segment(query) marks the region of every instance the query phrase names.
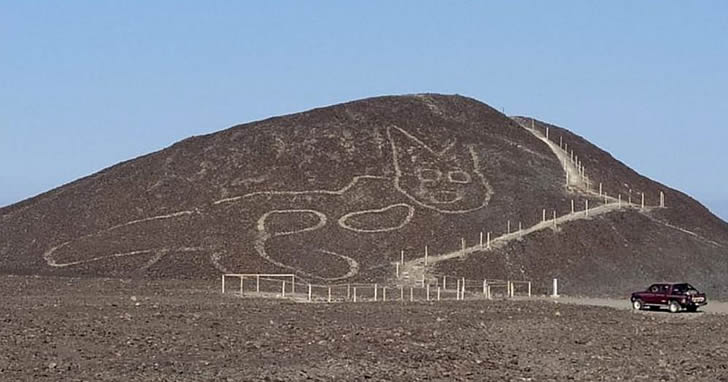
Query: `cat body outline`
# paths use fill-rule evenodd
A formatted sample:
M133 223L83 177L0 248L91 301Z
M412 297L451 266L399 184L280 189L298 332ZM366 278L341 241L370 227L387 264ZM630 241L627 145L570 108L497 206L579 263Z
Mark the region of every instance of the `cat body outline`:
M328 228L341 229L361 235L377 235L402 229L416 216L418 207L444 214L464 214L486 207L493 194L492 188L482 173L478 155L473 145L462 146L452 142L445 144L442 150L437 151L403 129L395 126L387 126L386 131L390 146L394 173L390 175L354 175L348 184L336 190L258 191L214 201L200 208L140 219L124 223L62 243L45 251L43 256L49 266L64 267L129 256L151 256L139 269L148 269L169 252L210 252L210 261L220 272L231 273L223 263L223 258L230 255L225 250L204 245L192 245L158 248L141 248L104 254L85 259L62 262L57 261L57 252L66 250L76 242L97 237L136 225L193 219L198 215L242 205L240 210L247 211L258 205L271 205L270 209L259 214L253 226L253 246L256 253L267 261L279 267L288 269L303 276L331 281L349 278L357 274L360 265L354 257L335 250L319 248L320 253L348 262L349 271L336 277L324 277L281 261L267 250L271 242L308 234ZM312 205L342 205L342 203L320 202L327 198L345 198L349 195L365 193L368 187L395 197L387 202L369 203L364 206L352 206L357 200L350 200L340 212L320 211ZM314 218L312 223L291 229L269 230L269 219L286 214L301 214ZM389 214L396 209L400 219L395 224L383 225L357 223L357 219L369 220L378 214Z

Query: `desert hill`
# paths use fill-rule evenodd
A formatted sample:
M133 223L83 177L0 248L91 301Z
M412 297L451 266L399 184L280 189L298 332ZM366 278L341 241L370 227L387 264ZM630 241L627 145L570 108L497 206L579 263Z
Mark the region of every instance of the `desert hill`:
M127 277L213 278L224 272L292 272L317 283L390 279L402 250L413 273L426 245L433 256L449 254L428 266L426 274L446 273L476 278L510 278L534 280L545 288L551 277L559 277L567 290L589 294L617 293L655 279L686 279L714 293L728 294L722 282L728 271L728 225L688 196L640 176L595 146L567 130L522 117L509 118L489 106L462 96L425 95L372 98L236 126L213 134L189 138L160 151L119 164L33 198L0 209L0 272ZM480 232L490 232L501 240L490 249L478 248ZM543 210L558 217L555 228L543 223ZM595 209L590 216L579 216L587 200ZM515 232L521 223L521 234L507 234L507 221ZM464 239L468 251L456 255ZM571 162L571 149L579 159ZM607 196L598 193L599 182ZM660 191L666 199L660 208ZM640 208L644 192L646 208ZM571 199L577 209L571 215Z

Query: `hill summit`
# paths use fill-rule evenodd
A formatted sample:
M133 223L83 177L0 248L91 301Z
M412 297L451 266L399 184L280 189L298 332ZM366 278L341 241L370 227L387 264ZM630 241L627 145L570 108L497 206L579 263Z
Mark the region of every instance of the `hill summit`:
M189 138L160 151L119 164L33 198L0 209L0 272L128 277L212 278L223 272L289 272L316 282L384 281L394 276L394 263L405 259L403 271L428 277L442 273L477 278L528 279L545 288L552 277L560 278L563 288L577 294L618 294L657 279L687 280L715 294L728 294L722 281L728 273L728 225L691 198L637 174L595 146L567 130L525 117L508 117L482 103L466 97L428 94L371 98L236 126L210 135ZM425 268L423 253L427 247L429 259Z

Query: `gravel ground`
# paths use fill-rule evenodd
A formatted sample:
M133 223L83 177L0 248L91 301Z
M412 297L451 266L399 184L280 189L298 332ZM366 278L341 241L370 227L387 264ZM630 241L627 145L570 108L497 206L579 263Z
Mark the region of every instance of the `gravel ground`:
M386 380L399 381L419 380L588 381L728 381L728 315L698 313L670 314L666 312L635 313L624 309L561 303L548 300L508 301L451 301L435 303L296 303L282 300L244 299L219 293L217 284L192 281L166 281L0 276L0 380L129 381Z

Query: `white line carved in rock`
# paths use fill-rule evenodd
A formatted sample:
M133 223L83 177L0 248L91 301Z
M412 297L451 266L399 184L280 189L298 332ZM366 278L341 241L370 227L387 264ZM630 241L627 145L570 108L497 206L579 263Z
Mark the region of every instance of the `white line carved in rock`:
M407 226L416 215L416 206L445 214L465 214L486 207L493 194L493 189L482 173L480 159L474 147L459 145L454 141L444 144L442 150L435 150L413 135L396 126L388 126L386 131L392 153L393 175L356 175L344 186L338 189L288 190L257 191L213 201L196 209L137 219L68 241L48 249L42 256L50 267L66 267L130 256L150 256L140 269L148 269L170 252L209 252L209 262L222 273L231 271L223 263L230 254L226 249L207 245L151 248L133 248L133 243L128 250L84 258L74 250L74 244L82 240L93 240L122 228L154 223L161 220L176 221L188 217L201 217L213 211L219 213L240 203L240 208L234 211L253 209L261 205L271 205L271 209L261 212L257 221L252 246L255 253L276 266L292 270L301 275L329 280L337 280L357 275L360 265L353 257L328 248L315 250L320 254L344 259L349 267L348 273L335 277L322 277L309 270L297 268L276 259L266 247L272 239L307 234L324 228L331 219L337 228L364 235L379 235L399 230ZM283 214L305 214L315 216L318 220L317 224L301 229L283 229L278 232L269 232L266 222L270 217ZM358 207L352 198L368 189L389 194L394 200L377 205L380 198L373 197L374 203ZM332 204L353 206L348 212L329 218L328 213L310 205L306 200L322 201ZM59 261L58 251L64 251L69 260ZM299 203L297 208L279 208ZM188 224L194 224L204 219L197 219Z
M351 231L363 233L375 233L393 231L400 229L410 223L415 212L415 208L410 205L405 203L399 203L377 209L364 210L347 213L338 219L338 223L341 227ZM369 214L376 214L385 212L398 207L407 209L407 214L406 218L396 225L387 227L387 226L367 229L363 228L358 228L350 225L347 221L358 216L361 216Z

